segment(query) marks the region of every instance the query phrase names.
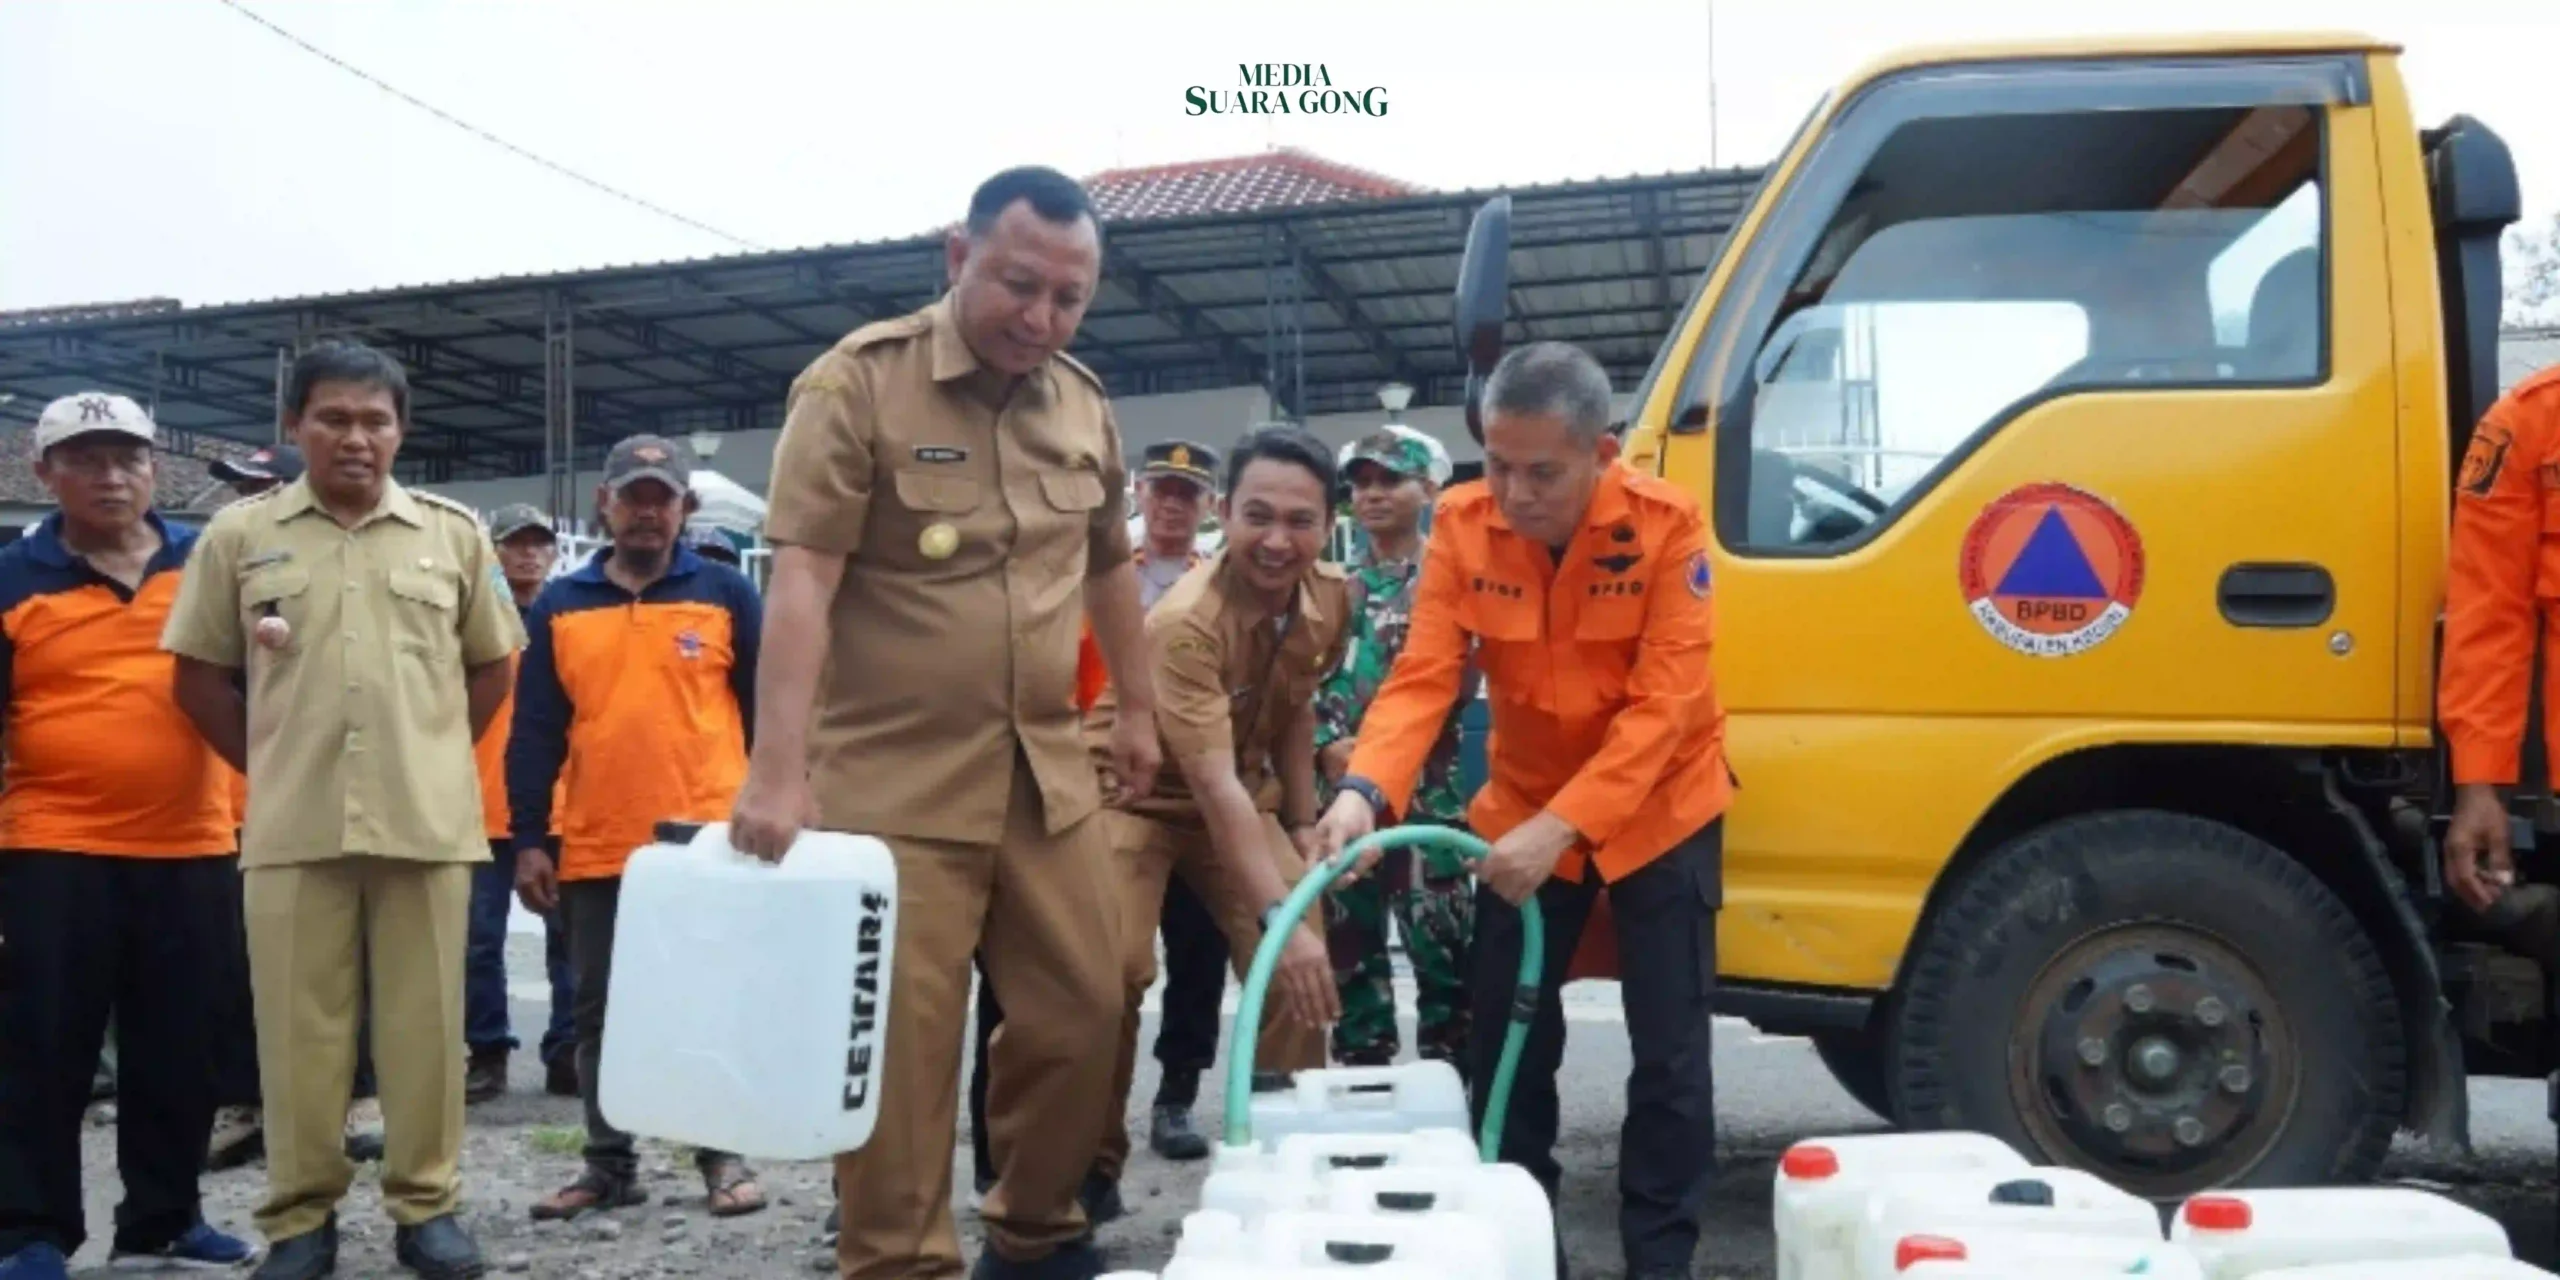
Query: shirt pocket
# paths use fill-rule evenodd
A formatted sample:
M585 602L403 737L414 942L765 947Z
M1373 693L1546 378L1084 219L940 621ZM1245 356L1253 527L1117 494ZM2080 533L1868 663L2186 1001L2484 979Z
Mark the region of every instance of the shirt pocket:
M904 468L893 473L891 483L894 505L883 511L877 527L880 559L910 568L943 567L972 562L990 546L978 514L987 504L987 487L978 477ZM949 534L933 533L937 528L950 530Z
M309 624L308 612L309 570L300 566L274 565L250 570L241 581L240 596L244 613L244 626L253 648L257 648L255 628L267 616L282 618L288 629L287 640L278 652L293 654L302 650Z
M394 607L388 620L395 644L403 650L440 657L459 649L458 622L460 583L454 574L403 567L389 571L386 582Z
M1461 626L1476 639L1476 666L1486 674L1487 697L1492 701L1546 704L1544 663L1538 657L1543 602L1525 596L1516 598L1485 591L1472 591L1462 601L1458 609Z
M1574 621L1575 665L1583 687L1596 702L1595 711L1604 711L1624 699L1645 624L1645 609L1641 597L1604 597L1586 603Z
M1040 472L1037 482L1049 514L1040 531L1024 531L1036 539L1039 561L1066 575L1079 572L1089 552L1091 514L1103 505L1107 494L1101 477L1094 471L1070 468Z

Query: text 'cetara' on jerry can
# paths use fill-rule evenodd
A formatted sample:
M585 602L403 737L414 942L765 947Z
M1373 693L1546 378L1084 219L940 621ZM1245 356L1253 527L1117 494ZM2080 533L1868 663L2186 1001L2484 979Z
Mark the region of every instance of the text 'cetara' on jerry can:
M662 823L659 842L635 850L622 876L600 1066L599 1107L610 1124L631 1133L773 1160L813 1160L862 1147L874 1131L884 1073L898 896L895 860L884 842L869 836L805 830L777 865L736 852L723 822L694 829Z

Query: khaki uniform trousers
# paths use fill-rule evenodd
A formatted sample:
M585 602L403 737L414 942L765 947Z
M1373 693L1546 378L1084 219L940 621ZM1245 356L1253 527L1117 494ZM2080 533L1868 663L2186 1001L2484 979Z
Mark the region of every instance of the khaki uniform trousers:
M980 1212L991 1248L1010 1262L1034 1262L1089 1231L1077 1194L1102 1136L1100 1098L1109 1086L1121 980L1116 881L1112 852L1097 812L1054 837L1046 834L1039 789L1026 759L1016 753L1005 833L999 845L889 837L899 879L899 908L878 1121L868 1144L835 1160L841 1210L837 1268L845 1280L940 1280L965 1274L952 1209L960 1066L969 1022L973 955L980 954L1007 1016L989 1043L988 1124L996 1177Z
M1156 980L1155 939L1169 877L1180 874L1214 916L1229 945L1233 969L1240 979L1247 973L1262 939L1259 907L1218 861L1208 830L1194 822L1177 823L1120 811L1105 813L1120 859L1124 992L1117 1057L1097 1170L1116 1180L1124 1169L1132 1146L1126 1116L1136 1057L1144 995ZM1327 1028L1307 1028L1287 1020L1275 993L1267 993L1256 1041L1254 1068L1258 1073L1319 1069L1327 1064ZM1275 815L1263 814L1264 850L1286 887L1302 881L1308 867ZM1299 927L1321 944L1322 903L1311 904Z
M272 1241L319 1230L350 1187L354 1171L343 1147L357 1048L360 972L370 975L373 1046L384 1124L383 1202L395 1224L416 1225L456 1210L463 1134L462 977L472 865L354 856L334 861L246 869L243 874L244 910L266 1138L269 1191L255 1224Z

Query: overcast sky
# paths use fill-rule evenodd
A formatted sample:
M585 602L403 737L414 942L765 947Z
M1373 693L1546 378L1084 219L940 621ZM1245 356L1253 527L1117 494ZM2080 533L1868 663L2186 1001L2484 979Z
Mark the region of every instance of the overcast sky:
M505 140L762 248L912 236L956 216L976 181L1003 165L1036 160L1084 177L1107 168L1233 155L1284 143L1435 188L1495 186L1764 162L1824 89L1875 53L1898 44L2106 29L2351 28L2400 42L2423 124L2465 111L2498 128L2515 150L2530 213L2560 209L2560 111L2551 104L2550 52L2560 41L2558 5L2497 0L2352 0L2141 0L2099 25L2074 3L1715 0L1712 117L1707 2L1486 4L1455 0L1264 3L922 3L614 0L237 0L338 58ZM0 309L166 295L201 304L709 255L743 247L593 191L409 105L277 37L218 0L0 0ZM1187 116L1186 87L1232 88L1247 62L1321 62L1337 88L1385 90L1384 118Z

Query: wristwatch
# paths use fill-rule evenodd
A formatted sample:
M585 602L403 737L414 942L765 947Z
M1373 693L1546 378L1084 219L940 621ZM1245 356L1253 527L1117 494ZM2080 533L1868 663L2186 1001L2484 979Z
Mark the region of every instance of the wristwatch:
M1373 811L1373 820L1387 818L1391 812L1391 807L1382 790L1373 782L1357 775L1346 775L1337 786L1338 791L1359 796L1370 805Z

